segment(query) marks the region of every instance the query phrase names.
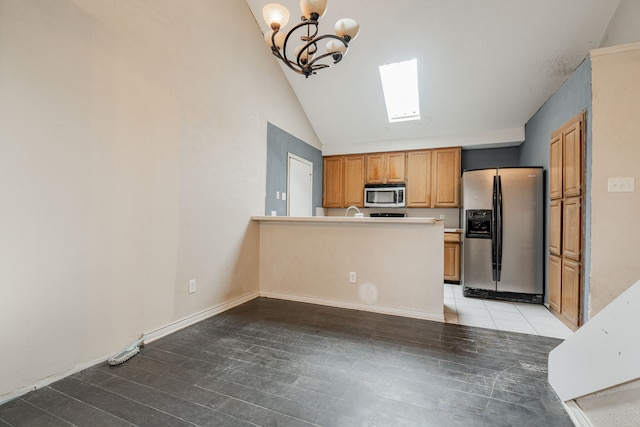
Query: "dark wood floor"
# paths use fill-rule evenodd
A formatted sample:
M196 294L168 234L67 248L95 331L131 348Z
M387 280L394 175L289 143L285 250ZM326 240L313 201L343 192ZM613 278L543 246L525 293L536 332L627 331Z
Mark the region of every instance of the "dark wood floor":
M120 366L111 367L105 362L0 406L0 425L21 426L254 426L569 426L573 425L547 381L547 355L561 340L549 338L276 300L260 298L149 344L139 354Z

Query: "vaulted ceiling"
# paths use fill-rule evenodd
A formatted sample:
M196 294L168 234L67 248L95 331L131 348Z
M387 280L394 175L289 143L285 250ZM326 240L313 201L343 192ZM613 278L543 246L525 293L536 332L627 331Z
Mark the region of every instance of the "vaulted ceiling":
M392 146L398 149L428 148L451 145L474 147L517 145L524 140L524 125L587 56L590 50L599 46L619 0L429 0L329 0L327 13L320 21L320 34L333 33L334 22L343 17L355 18L361 24L360 35L352 41L343 61L308 78L293 72L282 64L282 69L323 145L324 154L335 154L384 150ZM420 121L388 123L377 66L417 58L421 116ZM269 31L262 18L262 7L271 0L246 0L263 32ZM278 0L290 10L291 18L285 30L296 24L301 13L298 0Z

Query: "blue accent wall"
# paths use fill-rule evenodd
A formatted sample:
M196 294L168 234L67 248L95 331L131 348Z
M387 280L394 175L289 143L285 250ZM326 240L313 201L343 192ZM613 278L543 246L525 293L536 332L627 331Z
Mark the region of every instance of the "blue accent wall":
M511 147L487 149L477 149L463 150L461 160L462 170L480 169L506 167L514 167L519 166L520 146L515 147Z
M322 207L322 174L323 160L321 151L272 124L267 122L267 166L265 208L265 215L270 216L272 211L276 211L278 216L287 216L287 201L276 199L276 192L287 192L288 152L309 161L313 164L313 193L312 197L313 207L312 211L315 216L315 207Z
M588 56L571 76L563 84L545 103L528 122L525 127L525 143L521 146L519 165L539 165L544 166L546 176L548 177L549 161L549 153L551 133L581 111L586 110L585 136L586 144L586 157L584 167L586 171L586 186L583 190L585 215L585 253L583 259L583 265L585 273L584 282L585 291L583 295L584 321L586 321L588 303L590 260L590 230L591 214L590 210L591 202L590 198L591 180L591 127L592 119L591 62ZM549 192L548 179L546 179L545 204L545 250L548 254L548 244L547 240L549 212L547 199ZM548 278L548 265L545 260L545 278ZM545 294L549 288L545 283Z

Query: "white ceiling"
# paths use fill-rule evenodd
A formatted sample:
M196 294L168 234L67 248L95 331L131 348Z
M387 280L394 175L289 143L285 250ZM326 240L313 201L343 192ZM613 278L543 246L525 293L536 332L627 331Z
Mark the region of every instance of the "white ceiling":
M342 62L306 79L282 65L282 69L323 145L323 154L412 149L454 145L476 148L488 146L517 145L524 140L524 125L587 56L590 50L599 45L620 0L394 0L329 0L328 11L320 21L320 34L333 33L334 22L343 17L355 18L361 25L360 35L350 43L349 51ZM388 124L377 66L413 58L418 59L421 121ZM246 0L263 32L268 30L262 18L262 7L272 0ZM278 0L292 12L286 29L297 23L300 15L299 2L295 0Z

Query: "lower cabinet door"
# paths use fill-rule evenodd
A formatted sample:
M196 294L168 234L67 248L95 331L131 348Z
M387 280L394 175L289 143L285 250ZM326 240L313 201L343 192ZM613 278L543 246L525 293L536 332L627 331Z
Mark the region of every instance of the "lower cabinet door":
M449 281L460 281L460 243L446 242L444 244L444 280Z

